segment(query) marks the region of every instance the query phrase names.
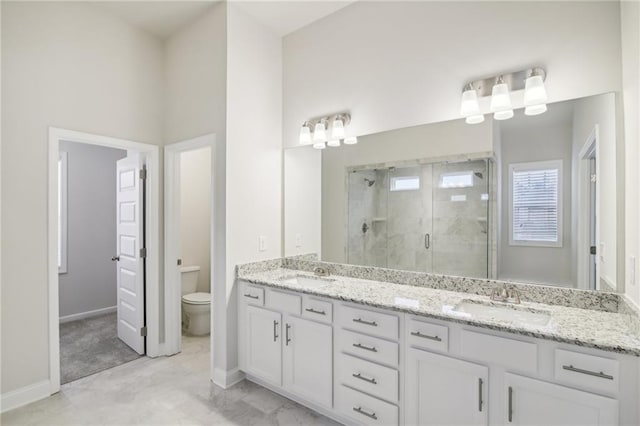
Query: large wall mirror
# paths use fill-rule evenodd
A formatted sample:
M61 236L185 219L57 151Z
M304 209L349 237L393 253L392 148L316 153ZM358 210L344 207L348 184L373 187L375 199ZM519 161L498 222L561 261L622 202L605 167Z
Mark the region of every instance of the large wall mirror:
M326 261L459 276L509 280L594 290L619 291L624 242L620 241L622 192L621 153L616 134L616 101L614 93L550 104L547 113L537 116L525 116L520 109L513 119L469 125L462 120L423 125L360 137L357 145L314 150L310 146L285 150L285 255L316 253Z

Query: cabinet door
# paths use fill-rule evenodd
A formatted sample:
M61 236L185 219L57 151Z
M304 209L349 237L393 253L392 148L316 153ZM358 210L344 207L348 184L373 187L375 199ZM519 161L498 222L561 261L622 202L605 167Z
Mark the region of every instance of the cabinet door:
M305 399L332 408L333 373L332 369L333 349L332 326L300 318L286 316L283 330L284 358L284 385L286 389Z
M406 387L406 424L411 425L488 425L487 411L488 407L488 367L416 349L410 348L407 355Z
M245 359L247 372L257 377L281 386L282 366L281 323L281 314L276 312L271 311L253 306L248 306L246 313L246 355Z
M545 382L511 374L506 374L504 391L506 400L505 408L506 424L511 425L578 425L582 426L601 425L613 425L618 423L618 404L617 400Z

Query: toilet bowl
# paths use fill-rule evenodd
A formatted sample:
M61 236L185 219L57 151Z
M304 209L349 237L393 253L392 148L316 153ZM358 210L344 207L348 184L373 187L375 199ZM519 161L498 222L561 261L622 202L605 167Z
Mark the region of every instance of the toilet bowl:
M199 336L208 335L210 332L210 293L202 292L197 292L197 284L200 266L185 266L180 269L181 273L182 307L182 328L185 333L190 335Z

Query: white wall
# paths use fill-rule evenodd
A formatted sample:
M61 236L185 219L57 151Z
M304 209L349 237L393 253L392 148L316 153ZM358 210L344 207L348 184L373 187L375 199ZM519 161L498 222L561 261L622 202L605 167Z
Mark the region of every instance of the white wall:
M67 152L67 193L68 243L67 272L59 275L59 316L63 317L116 306L117 302L117 286L116 265L110 258L117 254L116 239L116 161L127 156L127 151L104 147L63 141L60 145L60 152Z
M409 160L432 158L493 151L492 123L490 119L479 125L469 126L462 119L374 134L359 138L357 145L325 149L322 154L322 259L335 262L344 262L346 230L346 170L348 166L364 165ZM316 195L309 191L305 198L296 202L303 204L308 202ZM285 216L287 228L291 221ZM303 226L297 218L297 226ZM313 149L308 147L299 149Z
M228 314L226 332L226 354L216 362L216 368L232 369L237 366L237 343L235 295L233 278L236 264L281 256L282 225L281 221L282 197L282 39L231 3L228 7L227 104L227 174L226 178L227 210L227 292ZM266 236L267 243L266 250L258 251L258 236Z
M626 293L636 304L640 305L640 285L638 281L638 256L640 256L640 196L638 188L640 188L640 172L638 166L640 162L640 12L640 3L636 1L623 1L621 5L622 27L623 94L624 106L624 121L626 177L625 192L626 196L625 212L626 254L627 258L625 262ZM631 256L635 257L636 276L635 281L631 281Z
M2 167L2 264L2 394L41 381L48 379L47 210L47 181L48 125L156 144L162 142L163 49L160 41L87 3L19 2L2 2L2 136L3 144ZM28 316L24 304L19 301L28 301Z
M547 88L551 102L619 90L621 86L620 73L620 12L618 2L357 2L284 38L284 146L295 146L299 129L304 120L329 113L349 110L352 114L352 132L361 135L420 124L459 118L460 91L467 81L536 65L544 66L548 71Z
M500 199L500 215L498 279L544 283L571 287L575 286L575 268L572 258L574 237L572 231L572 138L572 117L570 113L560 115L556 121L549 118L555 113L554 105L549 105L549 111L543 116L525 117L522 110L516 112L516 117L500 125L501 160ZM513 246L509 244L510 234L509 229L510 225L509 198L510 187L509 164L540 161L562 160L563 164L562 183L561 187L563 215L562 247L547 247Z
M599 146L597 162L599 192L597 201L598 247L598 265L600 278L612 287L617 287L618 258L617 254L618 246L618 236L623 237L623 223L618 224L618 207L620 199L625 195L618 190L617 171L625 165L617 167L618 145L622 143L622 139L618 140L616 129L616 102L614 94L605 94L598 96L580 99L574 102L573 131L573 164L577 169L579 153L597 124L599 129ZM578 208L577 200L578 194L578 185L577 181L573 184L574 198L574 208Z
M180 253L183 266L196 265L200 267L197 290L199 292L210 292L210 251L211 211L211 148L206 148L183 152L180 156L180 238L181 242Z

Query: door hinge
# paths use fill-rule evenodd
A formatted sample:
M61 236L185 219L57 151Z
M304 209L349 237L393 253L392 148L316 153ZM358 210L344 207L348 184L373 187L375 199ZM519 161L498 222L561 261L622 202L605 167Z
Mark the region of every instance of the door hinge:
M146 167L142 167L139 172L139 176L141 180L145 180L147 177L147 171Z
M140 249L140 257L142 258L146 258L147 254L147 250L146 247Z
M182 265L182 259L177 259L177 265L180 266Z
M140 329L140 334L142 337L146 337L147 335L147 327L145 326Z

